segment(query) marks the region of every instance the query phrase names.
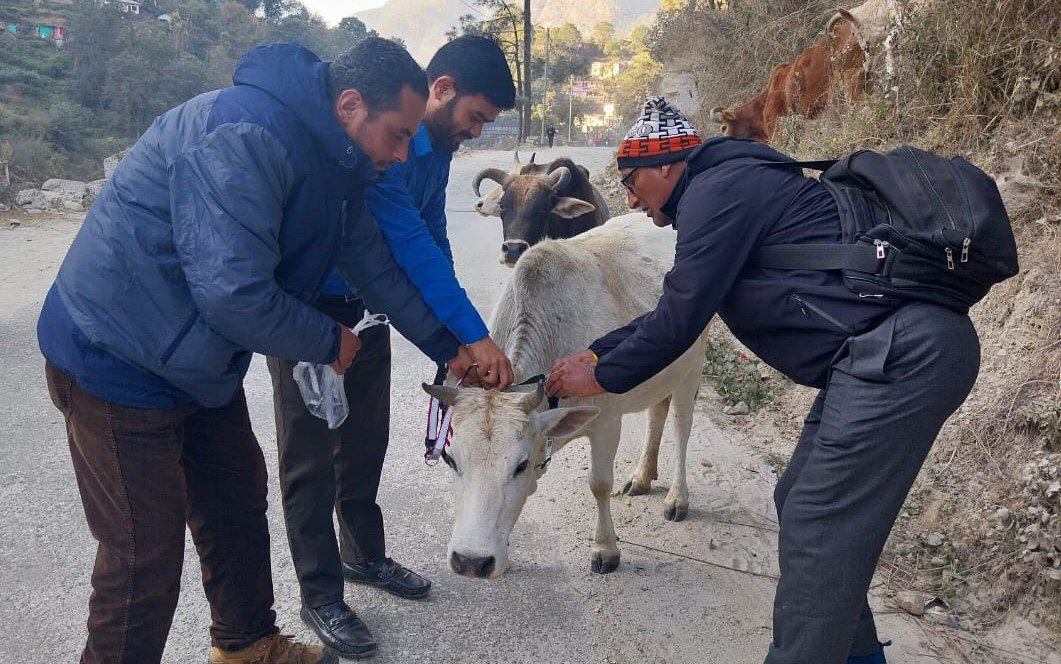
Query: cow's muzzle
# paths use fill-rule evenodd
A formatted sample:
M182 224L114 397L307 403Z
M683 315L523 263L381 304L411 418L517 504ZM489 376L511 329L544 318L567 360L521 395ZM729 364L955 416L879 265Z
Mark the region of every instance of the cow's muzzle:
M496 561L494 556L484 556L480 557L472 556L465 556L455 551L451 554L450 561L450 566L453 571L459 575L477 578L488 578L494 573L495 569Z
M514 264L530 246L529 243L523 240L507 240L501 244L501 262L510 265Z

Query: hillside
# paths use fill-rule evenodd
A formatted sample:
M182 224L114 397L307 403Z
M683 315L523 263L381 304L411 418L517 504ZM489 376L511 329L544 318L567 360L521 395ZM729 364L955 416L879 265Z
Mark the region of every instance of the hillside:
M385 36L397 35L403 39L411 52L422 64L426 64L436 49L444 43L446 31L457 25L461 15L468 14L479 16L483 10L470 0L390 0L383 6L355 14L368 26ZM590 34L594 26L602 21L614 23L618 36L624 35L637 24L647 22L660 5L659 0L585 0L576 4L565 0L533 0L531 8L535 25L556 26L572 22L584 34Z

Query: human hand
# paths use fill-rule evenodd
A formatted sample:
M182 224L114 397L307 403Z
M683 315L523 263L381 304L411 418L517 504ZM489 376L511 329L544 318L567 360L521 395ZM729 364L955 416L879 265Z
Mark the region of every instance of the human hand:
M557 359L550 370L546 385L546 391L549 396L570 397L591 397L606 392L596 380L594 373L596 361L592 358L588 358L584 355L588 350L577 354Z
M337 374L342 375L351 366L355 357L361 346L360 339L349 329L345 326L339 324L340 332L340 345L339 356L337 360L330 365Z
M591 350L587 349L573 355L569 356L573 360L593 365L596 365L598 361L597 355Z
M447 362L447 368L450 374L462 380L462 386L479 386L480 384L477 372L469 370L475 363L470 353L465 346L460 346L458 350L458 354Z
M466 347L477 366L477 372L483 386L494 389L503 390L510 386L514 377L512 366L510 361L496 344L491 337L488 336Z

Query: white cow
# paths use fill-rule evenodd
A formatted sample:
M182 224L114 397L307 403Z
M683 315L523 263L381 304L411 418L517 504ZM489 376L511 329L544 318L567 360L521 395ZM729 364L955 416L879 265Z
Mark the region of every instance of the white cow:
M610 510L614 459L619 441L623 414L649 410L647 435L639 465L623 489L633 495L647 492L657 475L657 459L663 424L671 406L678 447L677 463L665 502L665 519L679 521L686 517L689 503L684 463L706 342L703 334L697 343L666 369L627 394L565 400L562 408L547 411L543 391L523 393L424 385L426 391L453 407L453 440L446 459L455 472L455 522L448 548L449 565L458 574L486 578L501 576L508 564L508 539L525 501L536 489L547 459L547 437L551 437L553 453L578 436L590 438L590 487L598 505L598 518L590 565L596 573L615 571L621 558ZM664 276L674 261L674 232L655 228L647 216L637 213L614 218L602 226L567 240L546 240L525 251L500 297L491 326L491 335L511 358L518 381L547 372L556 358L585 349L593 340L656 307Z

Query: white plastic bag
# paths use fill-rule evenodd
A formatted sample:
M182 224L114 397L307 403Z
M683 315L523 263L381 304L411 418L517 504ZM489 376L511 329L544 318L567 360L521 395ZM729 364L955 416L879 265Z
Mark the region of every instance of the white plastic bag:
M343 376L337 374L330 365L300 362L294 366L293 376L305 404L312 415L327 421L329 429L336 429L345 421L349 409L344 387Z
M298 362L293 369L293 377L299 389L304 402L311 414L327 421L329 429L336 429L344 422L348 415L349 409L344 387L344 377L336 373L330 365ZM365 329L378 325L388 325L390 321L385 314L372 314L366 310L362 319L351 331L357 336Z

